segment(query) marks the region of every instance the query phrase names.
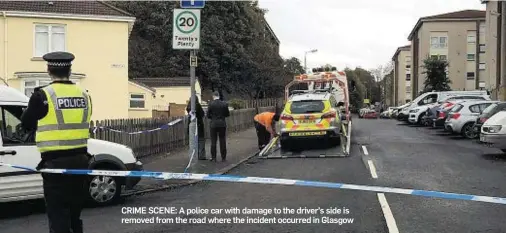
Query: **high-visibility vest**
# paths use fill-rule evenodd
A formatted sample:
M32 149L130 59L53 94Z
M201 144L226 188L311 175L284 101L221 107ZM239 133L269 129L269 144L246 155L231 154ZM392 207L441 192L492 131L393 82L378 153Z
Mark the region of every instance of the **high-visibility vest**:
M91 116L91 102L89 96L86 92L76 85L68 84L53 83L41 89L45 94L47 98L48 111L45 117L38 121L36 136L36 143L40 152L56 151L74 149L86 147L89 136L89 128Z
M255 115L254 120L266 127L271 127L273 123L273 118L275 114L276 113L270 112L265 112Z

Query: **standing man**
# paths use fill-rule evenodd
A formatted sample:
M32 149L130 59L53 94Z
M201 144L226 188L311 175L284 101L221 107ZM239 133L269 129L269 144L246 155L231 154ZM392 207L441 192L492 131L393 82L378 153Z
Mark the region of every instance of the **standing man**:
M254 120L258 141L258 146L261 151L269 142L272 138L279 136L276 132L275 129L275 123L279 121L280 117L281 116L277 113L269 112L265 112L255 115Z
M69 80L71 72L71 63L75 58L73 54L64 52L53 52L43 56L48 66L47 70L52 80L49 85L36 88L29 101L28 106L21 118L23 128L30 130L36 130L36 143L42 157L37 169L87 169L90 157L87 153L87 141L89 137L89 127L92 109L91 100L86 91L77 86ZM83 233L83 225L80 218L86 194L85 184L87 177L83 175L70 175L42 173L47 216L49 221L49 232L54 233Z
M222 161L226 161L226 156L227 152L226 145L226 130L227 126L226 122L226 118L230 116L229 108L227 103L220 99L220 92L213 92L213 100L208 104L207 115L208 119L210 119L211 153L211 161L216 162L217 150L216 152L217 140L219 137L220 145L220 153Z

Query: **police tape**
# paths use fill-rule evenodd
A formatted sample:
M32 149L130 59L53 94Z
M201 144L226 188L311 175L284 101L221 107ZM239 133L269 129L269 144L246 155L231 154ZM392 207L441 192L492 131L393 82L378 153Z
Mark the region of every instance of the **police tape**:
M94 127L93 129L93 133L97 133L95 132L99 129L108 130L113 132L124 133L131 135L146 133L167 129L176 124L182 121L181 117L180 119L175 120L161 126L160 127L148 130L144 130L135 132L127 132L120 130L115 129L108 127L98 126L100 127Z
M43 173L46 173L84 175L105 176L130 177L152 178L162 180L169 180L173 179L182 180L196 180L215 181L245 183L272 184L294 186L317 187L323 188L338 189L355 190L388 193L402 194L427 197L471 201L492 203L501 204L506 204L506 198L498 197L474 195L434 191L386 187L378 186L360 185L328 182L273 178L251 177L228 175L207 174L187 173L155 172L145 171L119 171L97 170L82 170L60 169L44 169L38 170L28 167L9 164L0 162L0 166L6 166L14 168Z

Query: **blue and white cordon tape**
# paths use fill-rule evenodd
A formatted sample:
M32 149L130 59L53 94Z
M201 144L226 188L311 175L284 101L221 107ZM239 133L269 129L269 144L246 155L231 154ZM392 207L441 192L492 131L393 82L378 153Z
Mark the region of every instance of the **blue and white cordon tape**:
M131 135L146 133L148 133L156 131L168 129L170 127L182 121L181 117L180 119L175 120L161 126L160 127L148 130L144 130L135 132L127 132L119 130L101 126L99 127L94 127L93 129L93 133L97 133L95 132L99 129L102 129L120 133L125 133Z
M506 198L463 194L434 191L419 190L398 188L350 184L326 182L300 180L256 177L249 177L226 175L186 173L155 172L143 171L117 171L95 170L81 170L59 169L45 169L37 170L33 168L3 163L0 162L0 166L6 166L14 168L44 173L70 174L79 175L96 175L107 176L130 177L141 177L165 180L175 179L182 180L200 180L215 181L264 184L273 184L294 186L317 187L336 189L359 190L386 193L391 193L448 199L473 201L482 202L502 204L506 204Z

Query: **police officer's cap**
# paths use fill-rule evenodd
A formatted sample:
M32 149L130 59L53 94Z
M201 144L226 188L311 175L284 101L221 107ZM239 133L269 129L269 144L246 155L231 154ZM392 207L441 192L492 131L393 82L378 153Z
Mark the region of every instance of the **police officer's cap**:
M76 57L72 54L67 52L52 52L44 55L43 58L47 63L48 67L71 67L72 63L72 62L75 58Z

